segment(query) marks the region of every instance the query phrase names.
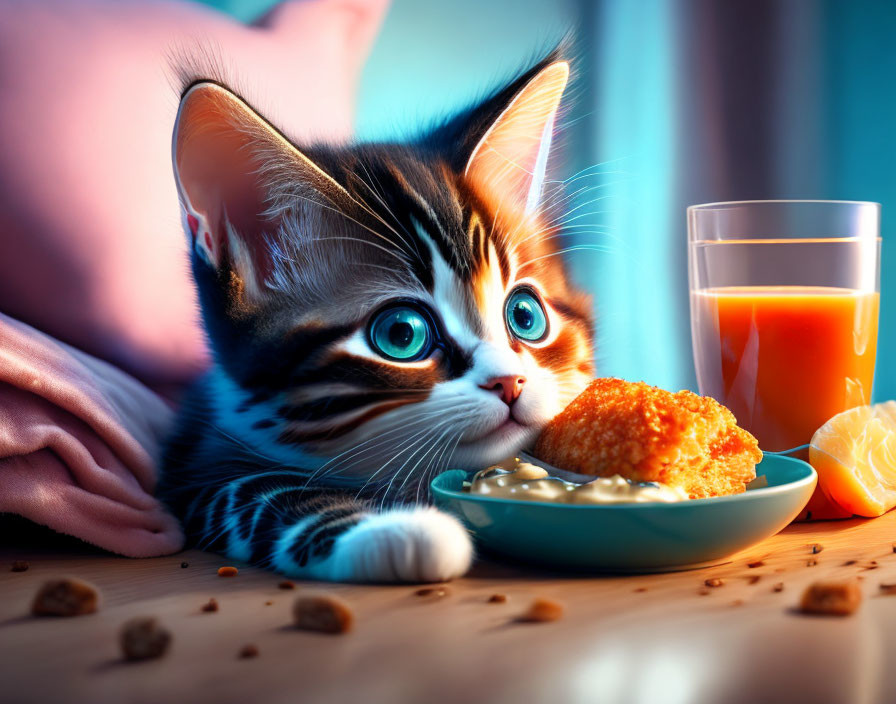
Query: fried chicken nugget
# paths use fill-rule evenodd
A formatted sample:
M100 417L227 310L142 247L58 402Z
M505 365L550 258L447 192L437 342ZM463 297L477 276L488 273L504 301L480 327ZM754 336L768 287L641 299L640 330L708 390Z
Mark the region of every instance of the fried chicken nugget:
M633 383L611 378L599 378L591 382L589 386L546 426L536 443L535 456L559 468L578 473L605 477L619 474L630 480L659 482L684 489L692 499L740 493L755 476L755 466L762 457L755 437L737 426L733 413L712 398L699 396L689 391L670 392L639 382Z

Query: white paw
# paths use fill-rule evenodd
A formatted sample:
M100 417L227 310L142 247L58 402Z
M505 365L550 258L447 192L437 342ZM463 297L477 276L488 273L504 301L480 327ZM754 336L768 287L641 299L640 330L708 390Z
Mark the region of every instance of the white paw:
M338 540L332 554L320 567L318 576L335 581L378 582L433 582L446 580L463 575L471 565L473 553L470 537L457 519L433 508L419 508L410 510L398 510L370 516L349 531Z

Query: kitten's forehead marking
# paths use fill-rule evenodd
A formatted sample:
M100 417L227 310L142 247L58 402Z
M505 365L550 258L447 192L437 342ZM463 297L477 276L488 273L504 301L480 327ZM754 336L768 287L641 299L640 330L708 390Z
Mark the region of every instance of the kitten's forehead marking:
M504 280L499 256L494 241L488 240L485 246L486 254L474 283L475 291L479 310L483 320L487 336L493 341L506 340L506 328L504 318L504 304L507 292L507 284Z
M411 220L418 238L428 246L431 257L434 284L432 294L434 304L441 317L447 332L464 349L472 349L480 342L473 323L467 316L471 308L468 291L443 257L438 247L419 221L412 216Z

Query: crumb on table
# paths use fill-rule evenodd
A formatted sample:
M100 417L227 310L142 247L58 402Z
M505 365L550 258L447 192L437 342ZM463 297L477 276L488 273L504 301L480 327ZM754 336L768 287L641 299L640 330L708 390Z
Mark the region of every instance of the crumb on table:
M519 616L519 620L523 622L538 623L543 623L556 621L562 618L564 614L564 606L559 602L551 599L543 598L536 598L525 612Z

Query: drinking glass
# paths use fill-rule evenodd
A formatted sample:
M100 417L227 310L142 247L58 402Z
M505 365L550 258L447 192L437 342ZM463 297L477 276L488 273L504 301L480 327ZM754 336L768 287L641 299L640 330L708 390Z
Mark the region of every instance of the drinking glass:
M877 344L879 300L880 204L851 201L745 201L697 205L688 208L690 302L694 359L700 392L731 408L739 424L756 437L762 450L781 451L808 443L815 431L835 414L870 402Z

